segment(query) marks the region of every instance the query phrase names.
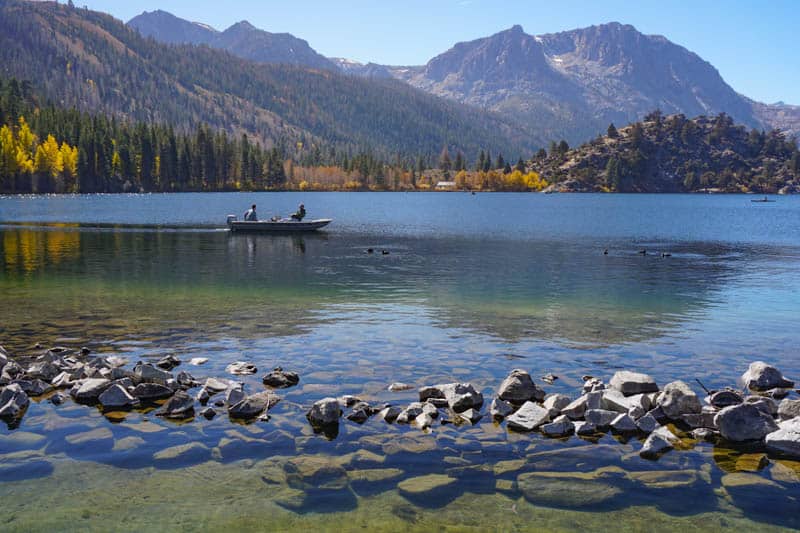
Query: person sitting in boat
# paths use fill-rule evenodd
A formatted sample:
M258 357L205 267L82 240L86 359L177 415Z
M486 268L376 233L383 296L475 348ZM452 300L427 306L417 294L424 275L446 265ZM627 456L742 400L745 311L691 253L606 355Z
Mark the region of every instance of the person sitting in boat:
M302 220L306 215L306 211L304 205L305 204L300 204L298 210L298 211L291 215L291 219L298 221L302 221Z
M254 221L252 222L258 221L258 217L256 211L256 204L252 204L252 208L245 212L244 217L244 221Z

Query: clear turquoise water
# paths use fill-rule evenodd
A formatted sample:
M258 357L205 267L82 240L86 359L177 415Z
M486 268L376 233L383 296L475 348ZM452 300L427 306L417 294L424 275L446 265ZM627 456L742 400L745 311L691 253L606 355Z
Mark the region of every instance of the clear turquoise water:
M99 353L124 355L131 363L172 353L182 358L209 357L207 366L185 368L197 377L222 376L228 362L248 359L263 371L277 365L301 372L300 387L287 390L269 422L236 427L225 417L176 426L141 411L107 417L93 407L35 402L17 430L0 427L0 499L15 502L0 529L41 530L69 522L86 529L211 529L234 526L243 529L437 529L448 526L511 530L537 519L547 529L599 529L613 519L620 529L796 528L800 465L693 442L653 463L638 458L639 441L620 442L608 434L597 444L573 437L565 442L512 433L484 418L476 427L437 426L430 434L373 420L361 426L344 421L335 441L313 434L302 414L319 397L355 394L370 402L409 402L415 393L388 393L387 384L400 380L416 386L454 380L471 381L489 396L512 367L526 368L536 377L552 372L561 378L546 390L576 395L584 373L609 378L619 367L647 371L660 382L700 379L707 387L732 386L751 360L769 360L791 377L800 377L800 328L800 198L782 197L772 204L752 204L747 196L671 195L617 195L282 193L0 198L0 343L17 353L32 353L34 343L89 346ZM262 216L290 213L302 200L312 216L335 219L327 232L302 236L231 235L223 229L226 213L240 214L255 201ZM616 496L588 506L557 496L536 498L520 489L518 475L533 472L555 476L571 493L587 482L593 492L612 486ZM432 473L448 475L459 482L422 500L397 489L397 482ZM321 459L346 473L346 482L296 477ZM695 473L693 479L671 487L641 481L640 472L656 472L662 482L679 469ZM171 459L156 459L162 449L191 443L197 447ZM245 380L249 391L261 390L260 373ZM34 510L55 498L58 503L47 516ZM389 255L365 253L367 248L390 251Z

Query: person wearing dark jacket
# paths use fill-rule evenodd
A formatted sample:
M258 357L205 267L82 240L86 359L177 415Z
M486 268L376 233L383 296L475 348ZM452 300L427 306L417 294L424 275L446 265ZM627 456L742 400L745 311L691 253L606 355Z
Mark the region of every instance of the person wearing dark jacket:
M304 204L300 204L298 210L298 211L291 215L292 220L301 221L305 218L306 214L306 210L305 209Z

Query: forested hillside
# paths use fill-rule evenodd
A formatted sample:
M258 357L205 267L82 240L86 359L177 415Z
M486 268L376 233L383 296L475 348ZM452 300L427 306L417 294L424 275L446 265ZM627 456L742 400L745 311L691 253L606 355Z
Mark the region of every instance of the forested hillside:
M553 145L548 153L543 150L531 161L532 168L553 185L553 190L568 191L665 192L709 191L730 192L800 192L800 155L796 141L776 130L765 132L735 124L732 118L723 113L713 117L703 116L688 120L684 115L663 116L659 111L648 114L643 121L618 129L613 124L609 126L607 134L571 151L567 145Z
M244 132L268 146L283 145L295 158L329 156L332 150L350 155L369 151L386 158L437 154L444 146L472 155L482 148L517 154L528 153L537 143L528 126L514 125L488 112L436 98L396 80L368 80L331 72L288 66L256 64L207 47L165 45L146 38L109 15L48 2L26 2L19 0L0 1L0 60L3 76L36 82L45 98L62 106L155 123L169 123L179 130L194 130L200 121L239 137Z

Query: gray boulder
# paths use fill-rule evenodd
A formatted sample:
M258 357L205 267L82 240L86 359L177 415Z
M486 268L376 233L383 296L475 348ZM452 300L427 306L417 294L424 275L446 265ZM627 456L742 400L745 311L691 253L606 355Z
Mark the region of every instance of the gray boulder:
M646 394L638 394L627 396L615 389L606 389L601 398L600 407L607 410L616 411L620 413L629 413L633 408L638 408L646 412L651 408L651 402L650 397Z
M334 398L327 397L314 403L306 415L312 426L321 427L325 426L338 425L339 419L342 413L340 403Z
M600 409L591 409L586 411L585 416L585 420L593 424L600 429L606 429L610 427L612 421L613 421L621 414L617 412Z
M167 380L173 379L173 375L169 372L155 367L149 363L138 362L134 367L133 373L138 382L143 382L156 383L166 385Z
M38 361L30 365L26 373L27 377L34 379L40 379L49 382L53 380L61 371L59 367L52 363L47 361Z
M662 409L665 415L669 418L675 420L679 419L683 414L696 414L701 412L702 406L698 397L686 383L682 381L674 381L665 386L658 398L657 403Z
M415 417L414 421L417 426L422 430L428 429L433 425L434 421L433 416L432 418L429 414L424 412Z
M514 403L520 404L530 400L541 401L545 398L545 392L534 383L529 373L520 369L514 369L505 379L501 384L498 390L498 397L503 400Z
M618 415L610 424L611 430L617 433L633 433L638 431L636 421L627 414L623 413Z
M610 382L609 386L627 396L644 393L657 392L659 389L654 379L648 375L629 371L619 371L615 373Z
M563 394L551 394L546 396L543 403L543 407L549 411L551 418L555 418L560 414L562 410L573 402L570 397Z
M18 384L10 384L3 389L0 393L0 419L4 419L9 420L17 418L22 415L29 404L29 399L27 395Z
M257 367L253 363L238 361L228 365L225 370L229 373L235 375L249 375L257 373Z
M171 370L181 364L181 360L173 355L168 355L163 357L156 364L156 366L162 369L167 370Z
M431 405L429 404L424 404L420 402L413 402L400 412L396 418L396 422L401 424L405 424L409 423L415 419L419 415L423 414L423 409L424 405Z
M715 422L723 438L732 442L755 441L763 439L768 434L779 429L772 417L754 405L746 404L725 407L715 416Z
M243 390L243 384L236 383L232 383L226 391L225 396L225 402L228 407L230 407L240 402L245 399L245 394Z
M449 406L454 412L459 413L471 408L480 409L483 404L483 396L470 383L451 383L438 386L447 401Z
M208 420L212 420L215 416L216 418L217 412L211 407L205 407L200 413L202 416Z
M637 428L644 433L651 433L658 428L660 424L656 418L651 413L647 413L636 421Z
M77 401L89 402L98 400L99 396L111 385L111 381L104 378L91 378L80 382L76 383L70 391L73 398Z
M752 390L759 391L765 391L777 388L791 388L795 385L792 381L785 379L778 369L761 361L757 361L750 364L748 369L741 377L744 386Z
M574 428L575 434L581 436L585 436L594 435L598 431L596 426L590 422L582 421L574 421Z
M586 395L583 395L578 398L563 408L562 407L561 413L573 420L578 420L583 418L587 408L588 399Z
M507 418L507 424L509 428L522 431L531 431L548 422L550 418L548 410L533 402L529 401L523 404L515 413Z
M779 424L779 429L766 435L765 440L767 449L773 452L796 458L800 458L800 416L792 419L784 421Z
M430 399L445 399L444 392L440 388L440 386L425 386L418 390L419 397L419 401L422 402L428 401Z
M490 408L490 413L494 419L502 419L510 415L514 412L513 406L509 403L503 400L497 398L492 401Z
M206 381L203 387L212 395L218 393L222 392L227 390L230 385L230 382L226 380L221 380L216 378L210 377Z
M660 426L651 433L645 441L640 452L641 457L649 459L655 459L664 453L672 449L679 439L667 427Z
M294 372L284 371L282 368L278 367L263 377L262 382L266 385L273 388L289 388L298 384L300 379L299 374Z
M397 418L402 412L404 410L397 406L387 406L378 413L378 417L389 423L395 422Z
M174 419L187 419L194 416L194 401L185 391L177 391L164 405L160 411L156 413L159 416Z
M778 415L778 403L771 398L763 396L748 396L743 403L755 406L769 416L774 417Z
M474 409L469 409L457 415L461 419L473 425L480 421L483 416L478 410Z
M152 401L164 399L171 397L174 393L172 389L163 385L155 383L141 383L134 388L131 394L136 398L142 401Z
M561 415L554 419L551 423L545 424L541 426L541 432L545 435L551 437L564 437L573 433L575 426L571 420L565 415Z
M800 417L800 400L795 400L783 399L778 406L778 415L780 419L785 420Z
M228 412L232 418L247 419L256 418L276 404L278 400L276 396L267 391L254 394L246 397L234 405L228 407Z
M11 382L13 384L18 384L27 395L33 397L40 396L54 389L50 384L38 379L26 380L20 379L16 379Z
M120 384L113 384L104 391L98 398L101 405L107 409L129 409L138 404L138 400L133 396Z

